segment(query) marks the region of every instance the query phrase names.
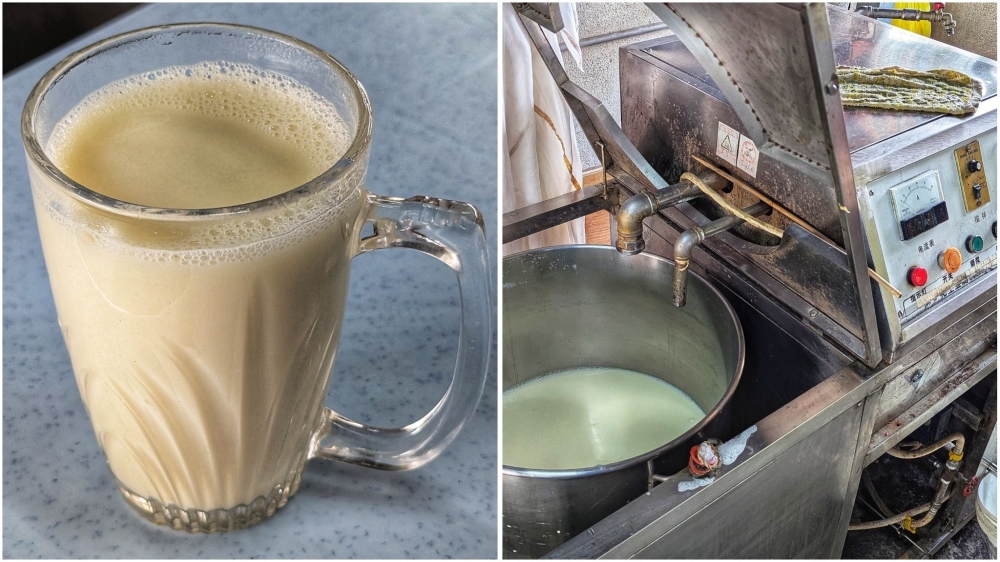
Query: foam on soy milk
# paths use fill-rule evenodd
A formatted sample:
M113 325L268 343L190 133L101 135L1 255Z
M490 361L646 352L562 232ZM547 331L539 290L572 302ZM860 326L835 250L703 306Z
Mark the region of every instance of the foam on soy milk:
M95 91L73 109L52 130L45 153L70 178L99 193L129 203L146 206L188 209L225 207L262 200L297 187L327 170L346 150L352 139L349 129L333 103L289 77L242 64L215 62L171 67L123 79ZM104 228L92 229L90 235L113 251L139 252L145 259L209 263L248 259L312 234L316 216L341 212L361 177L354 177L329 190L268 213L259 211L222 224L191 223L173 237L150 240L142 228L133 233L120 229L110 238ZM75 222L74 228L90 228L90 218L55 214L57 220ZM132 234L124 247L118 238Z
M97 210L71 197L29 161L29 170L44 253L61 326L80 391L99 442L118 481L138 496L187 509L226 509L271 496L281 504L294 489L322 415L325 387L337 346L362 195L363 165L338 184L285 205L223 218L188 221L159 220L149 213L138 219ZM245 65L209 63L188 67L172 67L132 77L95 92L55 126L46 153L68 175L91 190L128 202L150 206L196 208L236 205L283 193L320 174L341 156L350 140L347 127L332 105L299 82Z
M535 469L576 469L608 464L635 457L660 447L686 432L705 416L704 411L684 392L661 379L640 373L621 369L588 367L567 370L534 378L503 392L503 464L510 466Z
M331 166L345 151L351 140L346 126L333 104L293 79L240 64L221 62L168 68L115 82L93 93L58 123L49 139L47 153L73 180L119 200L146 206L187 209L225 207L264 199L309 181Z

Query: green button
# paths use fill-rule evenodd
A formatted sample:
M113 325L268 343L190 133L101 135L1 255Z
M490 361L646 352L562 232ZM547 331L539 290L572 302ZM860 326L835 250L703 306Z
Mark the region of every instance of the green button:
M982 251L984 247L984 242L981 236L975 235L967 237L966 244L967 250L971 253L977 253Z

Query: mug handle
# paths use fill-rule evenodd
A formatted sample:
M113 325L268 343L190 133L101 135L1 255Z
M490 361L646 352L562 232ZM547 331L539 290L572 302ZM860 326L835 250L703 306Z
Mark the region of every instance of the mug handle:
M474 206L462 202L419 196L405 199L368 194L361 225L373 223L374 235L360 239L356 255L385 248L411 248L432 256L452 268L457 276L461 301L461 324L456 366L450 386L438 403L418 421L400 428L382 428L363 425L325 407L321 426L313 438L310 456L346 462L386 470L402 470L416 468L436 458L454 438L475 410L483 390L489 357L491 329L490 315L491 307L490 274L487 261L488 253L482 216Z

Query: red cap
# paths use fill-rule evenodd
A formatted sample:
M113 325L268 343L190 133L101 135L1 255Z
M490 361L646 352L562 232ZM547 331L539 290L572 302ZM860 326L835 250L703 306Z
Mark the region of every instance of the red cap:
M910 284L917 287L921 287L925 285L928 279L928 274L925 268L915 266L909 270L908 279Z
M937 3L932 3L932 10L936 12L944 9L946 3L942 2L935 2Z

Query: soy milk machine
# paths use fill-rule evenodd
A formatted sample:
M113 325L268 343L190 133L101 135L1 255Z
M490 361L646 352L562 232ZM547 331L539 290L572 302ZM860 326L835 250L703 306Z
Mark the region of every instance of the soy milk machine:
M672 258L678 271L664 280L677 304L685 303L684 265L719 289L736 311L746 339L746 362L739 387L728 408L734 425L720 440L743 440L710 482L687 473L659 474L650 466L647 492L593 518L569 496L560 500L571 507L554 518L516 496L522 474L504 467L504 557L778 557L840 557L863 469L933 418L941 431L962 427L968 441L955 486L971 481L996 420L997 63L833 6L820 4L648 4L674 34L620 51L621 127L597 100L568 79L539 27L558 29L563 21L558 4L514 4L604 167L599 184L504 215L504 243L601 209L611 212L615 246L624 256L645 252ZM842 107L836 75L837 65L958 70L983 85L983 98L976 113L961 116ZM930 554L972 517L975 501L954 493L931 524L910 538L918 552ZM628 347L630 334L619 331L598 335ZM747 225L749 214L766 225Z

